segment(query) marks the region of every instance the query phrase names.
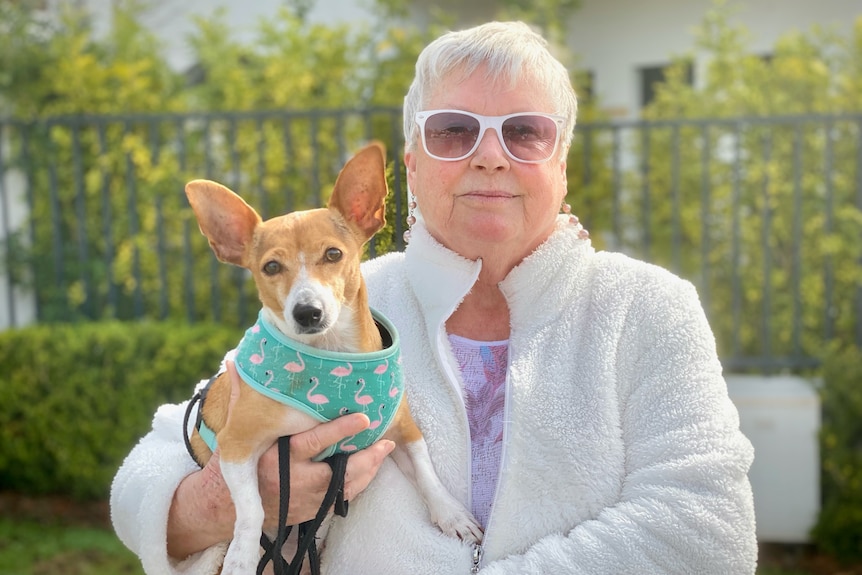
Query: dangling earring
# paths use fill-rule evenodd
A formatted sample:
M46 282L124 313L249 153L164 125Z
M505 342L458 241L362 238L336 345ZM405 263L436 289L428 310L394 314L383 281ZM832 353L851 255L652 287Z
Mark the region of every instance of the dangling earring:
M580 225L579 218L575 215L571 213L571 207L569 203L564 202L561 207L561 212L569 217L569 223L579 227L578 234L579 239L589 239L589 232L584 228Z
M408 189L408 196L409 200L408 205L408 217L406 218L406 222L409 228L404 232L403 237L404 243L408 244L410 240L412 226L416 223L416 219L414 212L417 207L416 196Z

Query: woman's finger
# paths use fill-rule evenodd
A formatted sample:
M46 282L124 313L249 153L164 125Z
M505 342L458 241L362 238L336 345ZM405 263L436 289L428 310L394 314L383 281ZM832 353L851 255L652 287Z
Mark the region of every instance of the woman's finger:
M365 414L353 413L335 419L329 422L323 423L314 427L309 430L292 436L290 446L291 458L297 460L306 460L314 457L330 446L344 439L357 434L366 429L370 424L370 420Z

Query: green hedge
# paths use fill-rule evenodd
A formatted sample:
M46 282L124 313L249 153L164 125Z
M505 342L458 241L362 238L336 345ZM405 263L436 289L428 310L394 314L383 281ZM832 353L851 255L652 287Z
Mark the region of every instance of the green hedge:
M0 489L29 494L63 494L79 499L103 498L107 495L112 477L125 456L141 436L149 430L155 407L167 401L181 401L191 396L194 385L217 369L225 351L233 347L242 335L240 330L202 324L130 323L108 322L76 325L43 325L0 333Z
M823 385L821 392L823 419L820 436L822 468L822 509L812 535L819 548L841 560L848 562L862 560L862 351L854 346L835 344L826 355L823 367Z

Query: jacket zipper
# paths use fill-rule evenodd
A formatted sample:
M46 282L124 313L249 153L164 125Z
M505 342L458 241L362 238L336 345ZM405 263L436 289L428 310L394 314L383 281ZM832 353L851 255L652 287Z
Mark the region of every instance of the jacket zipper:
M473 547L472 561L472 565L470 573L474 575L479 573L482 556L483 552L483 548L481 543L476 543Z
M506 374L504 404L502 442L502 446L500 457L498 477L487 525L484 533L483 542L475 545L473 551L471 574L477 574L482 566L482 562L484 551L483 545L487 540L490 529L493 522L494 512L500 491L503 477L502 471L505 467L504 462L506 461L509 430L509 425L511 421L510 413L511 401L511 381L509 375L509 365L512 355L511 337L509 341L507 354L509 359L507 363Z
M445 340L446 336L445 328L441 327L438 331L437 352L439 364L443 367L445 373L450 384L462 399L461 413L465 427L467 431L466 448L468 454L467 477L467 508L472 509L472 445L469 422L467 418L466 407L463 400L463 393L458 384L458 377L453 372L449 362L445 360L444 348L447 343ZM471 568L469 573L477 574L480 568L483 551L482 543L476 543L473 547Z

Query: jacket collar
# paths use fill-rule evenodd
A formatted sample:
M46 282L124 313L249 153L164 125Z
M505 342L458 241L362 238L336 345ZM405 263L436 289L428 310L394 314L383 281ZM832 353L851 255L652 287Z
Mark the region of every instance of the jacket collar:
M445 322L449 318L478 279L482 264L481 260L469 260L448 249L431 236L420 217L412 227L410 242L405 252L405 261L409 281L425 319L430 342L436 341Z
M549 238L512 270L499 285L509 304L510 310L510 320L513 327L533 326L544 323L567 307L567 302L573 301L576 291L584 285L586 264L594 250L588 237L580 238L582 225L570 222L569 215L560 215L557 220L555 230Z
M560 308L560 304L568 299L582 277L578 271L583 267L584 259L594 252L589 239L579 239L580 224L570 224L568 216L560 215L553 235L510 272L499 285L509 303L512 326L521 326L540 323ZM405 253L409 281L425 317L431 341L435 341L441 327L477 281L482 264L481 260L469 260L442 245L429 234L420 217L411 230L411 239Z

